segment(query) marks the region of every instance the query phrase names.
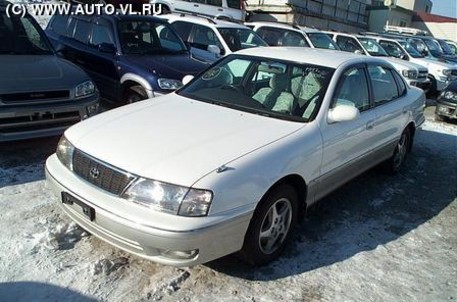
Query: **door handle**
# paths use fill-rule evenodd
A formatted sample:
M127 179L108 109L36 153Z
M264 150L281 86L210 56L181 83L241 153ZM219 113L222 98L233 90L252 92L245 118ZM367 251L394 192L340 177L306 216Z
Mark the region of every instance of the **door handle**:
M402 114L407 114L408 112L408 110L405 106L402 111Z
M366 128L368 130L372 130L374 127L374 121L369 121L368 123L367 121Z
M194 7L199 7L199 5L198 4L194 4Z
M217 10L223 12L223 9L220 8Z

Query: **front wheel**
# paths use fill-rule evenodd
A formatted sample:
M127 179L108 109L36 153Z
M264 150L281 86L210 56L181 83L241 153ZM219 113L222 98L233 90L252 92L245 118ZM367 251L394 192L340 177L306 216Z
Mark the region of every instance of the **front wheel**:
M148 98L147 94L145 90L142 86L136 85L132 86L126 90L124 97L125 103L128 104L134 103Z
M243 246L239 254L242 260L250 264L255 266L267 264L279 256L285 246L293 228L296 224L297 220L298 206L298 200L296 192L290 185L284 185L275 189L266 195L259 204L256 209L253 216L244 240Z

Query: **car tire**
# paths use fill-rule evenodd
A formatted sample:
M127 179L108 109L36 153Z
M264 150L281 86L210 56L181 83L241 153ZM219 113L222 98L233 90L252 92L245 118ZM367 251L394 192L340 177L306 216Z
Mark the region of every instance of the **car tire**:
M128 88L125 93L124 98L126 104L129 104L137 102L148 98L147 94L145 90L142 86L138 85L136 85Z
M263 198L257 207L254 213L247 231L242 248L238 255L243 261L251 265L256 266L267 264L279 256L284 249L290 236L292 230L297 223L298 207L298 199L297 194L293 187L289 185L283 185L274 189Z
M431 84L429 89L426 93L426 97L428 98L432 98L436 96L438 94L437 87L437 83L435 78L431 77L429 77Z
M405 161L408 153L411 149L412 138L410 130L407 127L402 133L395 147L394 153L390 159L386 162L386 166L387 170L390 174L395 174L399 172Z

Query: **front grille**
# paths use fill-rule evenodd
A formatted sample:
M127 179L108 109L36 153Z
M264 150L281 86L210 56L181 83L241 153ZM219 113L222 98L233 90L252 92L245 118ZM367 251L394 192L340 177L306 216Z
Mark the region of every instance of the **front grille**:
M428 72L426 71L420 71L418 77L419 79L423 78L427 78Z
M0 95L0 100L5 104L11 104L24 102L37 101L50 101L57 100L68 99L70 94L68 90L62 90L58 91L44 91L30 92L20 93L4 94Z
M88 155L77 149L76 148L73 158L73 171L80 177L94 185L106 191L119 196L131 181L133 181L135 177L118 169L112 167Z

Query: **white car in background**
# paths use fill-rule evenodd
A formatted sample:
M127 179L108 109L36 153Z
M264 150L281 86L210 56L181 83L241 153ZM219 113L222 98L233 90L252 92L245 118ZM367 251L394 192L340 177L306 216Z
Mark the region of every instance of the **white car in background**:
M213 18L231 20L244 21L246 17L245 0L151 0L150 4L161 5L161 9L162 13L178 13L197 14Z
M167 265L188 266L206 262L237 251L244 261L254 265L263 265L277 258L284 249L299 218L309 206L353 178L381 162L394 173L399 170L412 146L415 129L424 122L423 107L425 99L422 90L408 86L392 65L383 59L321 49L274 47L260 47L240 51L223 58L199 75L177 91L152 100L132 104L108 111L78 124L67 130L58 145L57 150L46 162L46 177L63 211L90 233L120 248L142 257Z
M428 69L420 65L395 58L389 56L385 50L377 43L375 39L366 36L349 34L336 32L326 32L338 45L342 51L351 52L369 56L380 57L391 63L410 85L419 87L426 91L430 85L427 79Z
M177 32L183 41L185 41L191 48L191 52L194 58L207 62L213 62L221 57L240 50L255 47L264 47L269 45L264 40L260 38L258 34L248 27L241 24L222 20L213 19L209 19L205 17L180 14L169 14L157 16L163 19L166 19Z
M395 39L391 39L383 37L374 37L378 42L386 51L389 55L421 65L428 69L428 77L430 81L430 92L432 93L439 92L446 88L448 84L457 78L457 65L439 61L435 59L428 58L420 53L404 39L399 38Z
M244 24L249 27L259 34L270 46L294 46L339 50L337 45L325 32L312 28L283 23L262 21L256 21L254 22L248 22Z

